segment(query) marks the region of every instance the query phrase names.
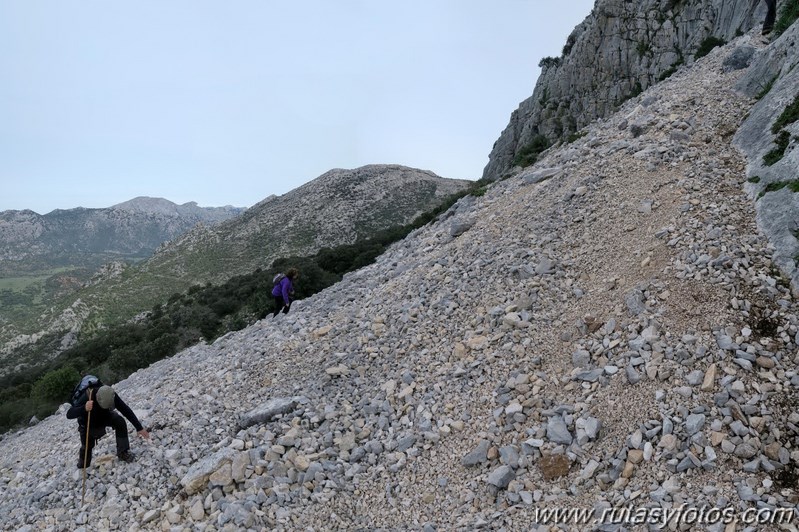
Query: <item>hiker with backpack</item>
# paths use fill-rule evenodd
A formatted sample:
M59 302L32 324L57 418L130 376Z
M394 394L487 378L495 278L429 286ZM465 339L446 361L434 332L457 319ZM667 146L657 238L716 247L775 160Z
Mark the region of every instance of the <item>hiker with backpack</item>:
M274 277L272 294L275 300L275 309L272 316L275 317L282 311L285 315L289 312L291 303L294 295L294 282L299 276L299 271L295 268L290 268L285 274L279 273Z
M105 385L96 377L87 374L81 381L73 393L71 407L67 412L67 419L78 419L78 427L81 440L80 456L77 465L78 469L85 469L91 462L92 451L96 443L106 432L106 427L113 427L116 435L116 449L118 458L128 463L134 460L134 456L129 449L128 429L125 418L134 426L138 434L145 439L149 439L149 433L142 425L133 411L115 392L111 386ZM113 410L118 410L124 417L119 414Z

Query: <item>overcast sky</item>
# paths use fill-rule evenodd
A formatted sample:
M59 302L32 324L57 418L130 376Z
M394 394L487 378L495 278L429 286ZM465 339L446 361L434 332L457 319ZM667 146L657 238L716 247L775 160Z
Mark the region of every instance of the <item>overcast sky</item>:
M571 30L589 14L594 0L549 1L541 0L360 0L272 1L138 0L129 2L41 0L0 0L0 209L31 209L42 214L57 208L106 207L139 196L162 197L178 203L195 201L204 206L250 206L271 194L283 194L333 168L351 168L374 163L394 163L430 170L444 177L479 179L493 144L519 103L532 93L541 57L559 55Z

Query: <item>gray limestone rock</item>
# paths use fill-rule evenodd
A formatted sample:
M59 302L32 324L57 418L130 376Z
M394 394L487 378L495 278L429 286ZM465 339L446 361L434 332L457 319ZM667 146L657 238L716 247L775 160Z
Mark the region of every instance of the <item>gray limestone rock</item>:
M626 376L629 383L634 385L638 383L642 378L638 371L631 365L628 365L625 369Z
M237 451L230 448L223 448L215 453L205 457L192 465L180 481L187 494L191 495L203 489L207 483L210 476L225 464L231 463Z
M584 368L589 366L591 361L591 356L589 352L585 350L576 350L572 355L572 362L575 368Z
M518 177L523 182L528 185L538 183L556 176L562 172L562 167L554 167L552 168L545 168L522 172Z
M685 424L685 428L688 435L693 435L700 431L703 427L705 423L706 418L704 414L692 414L687 417Z
M730 72L736 70L740 70L748 67L751 63L756 50L754 46L748 44L744 44L734 48L723 61L722 65L724 72Z
M799 25L793 23L781 37L760 52L755 54L751 65L735 87L750 97L760 97L733 138L734 145L746 155L748 160L747 175L751 178L757 177L757 183L747 185L756 197L763 193L763 197L755 203L758 225L775 247L774 261L784 275L791 280L794 295L799 294L799 272L794 259L799 251L799 243L794 235L794 228L799 218L799 208L792 192L785 188L765 193L766 186L783 181L786 174L794 173L799 164L799 150L789 148L780 161L772 164L765 164L764 156L774 148L776 135L771 130L773 123L795 97L795 89L799 84L799 54L795 54L795 44L799 34Z
M490 442L484 439L479 441L477 446L474 450L467 454L462 459L462 465L469 467L475 466L486 461L487 461L487 453L490 446Z
M561 416L551 416L548 421L546 429L546 436L549 441L556 443L560 443L568 445L572 443L573 437Z
M596 439L602 426L602 422L598 419L594 417L589 417L585 419L583 429L584 427L585 432L589 439Z
M461 235L466 232L474 226L478 219L474 217L465 217L467 218L457 219L453 221L450 227L450 234L453 238Z
M637 316L645 312L646 308L643 293L639 290L635 289L625 294L625 303L631 316Z
M591 382L595 382L599 380L599 377L603 375L605 369L599 368L596 369L580 372L575 375L575 379L580 381Z
M753 457L757 454L757 450L751 445L747 443L743 443L736 446L735 449L734 454L740 458L749 459Z
M540 275L553 274L555 267L555 262L547 258L543 258L536 267L535 270L536 274Z
M515 447L511 446L504 446L499 449L500 460L502 464L508 465L513 468L518 467L519 457L519 452Z
M299 397L286 398L275 398L271 399L262 405L255 408L243 415L240 421L240 427L246 428L256 424L267 422L278 416L294 410L299 403L305 400L305 398Z
M491 472L488 476L488 483L500 489L504 489L508 487L509 483L515 478L515 474L512 468L507 465L502 465Z

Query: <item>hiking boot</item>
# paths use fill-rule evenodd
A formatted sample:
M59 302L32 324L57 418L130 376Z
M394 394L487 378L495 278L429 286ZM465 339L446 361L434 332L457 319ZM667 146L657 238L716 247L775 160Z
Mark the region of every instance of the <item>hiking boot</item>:
M124 451L118 454L118 458L122 461L129 463L134 461L135 459L135 455L129 451Z

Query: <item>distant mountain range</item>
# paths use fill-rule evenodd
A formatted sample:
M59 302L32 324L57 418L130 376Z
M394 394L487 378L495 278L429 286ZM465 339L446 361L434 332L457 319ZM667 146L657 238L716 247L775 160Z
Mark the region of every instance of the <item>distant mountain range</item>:
M150 255L164 242L178 237L198 224L212 225L239 215L247 209L232 207L200 207L194 202L178 205L162 198L139 197L111 207L95 209L79 208L64 210L57 209L43 216L29 210L0 212L0 275L36 271L46 268L74 266L98 267L112 258L141 259Z

